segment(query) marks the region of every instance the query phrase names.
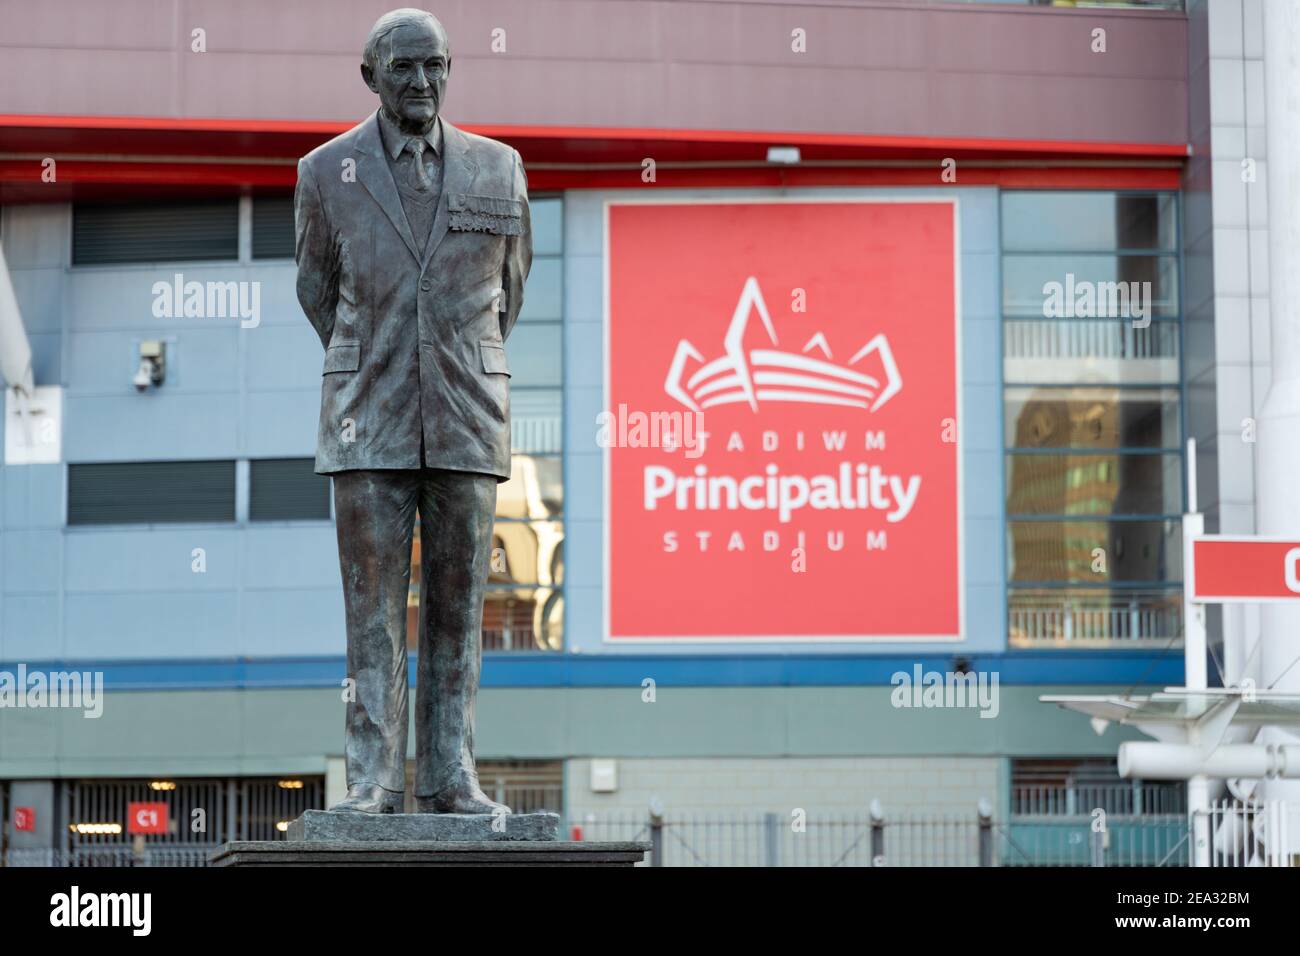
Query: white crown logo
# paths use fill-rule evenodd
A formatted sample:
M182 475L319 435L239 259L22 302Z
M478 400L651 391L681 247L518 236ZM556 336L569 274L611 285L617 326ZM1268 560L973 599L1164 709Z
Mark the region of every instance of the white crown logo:
M742 343L752 313L756 310L773 348L779 342L756 278L748 277L724 338L724 355L706 363L701 353L685 338L679 342L664 385L668 395L695 412L717 405L744 402L756 413L760 402L789 402L857 407L874 412L898 393L903 384L885 335L876 334L843 365L835 364L825 334L819 331L810 338L799 353L770 348L754 348L746 351ZM877 355L886 380L883 389L879 378L851 367L873 354ZM688 359L701 364L683 384ZM812 357L807 353L818 349L825 359Z

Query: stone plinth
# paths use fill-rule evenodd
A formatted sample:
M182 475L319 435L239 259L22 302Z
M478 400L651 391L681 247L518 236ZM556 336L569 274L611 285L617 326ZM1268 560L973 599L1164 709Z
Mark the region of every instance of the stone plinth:
M650 847L648 842L580 842L504 840L468 842L446 841L288 841L231 842L220 847L211 858L212 865L218 867L291 866L325 867L498 866L630 866L643 860Z
M289 842L454 842L461 843L484 842L552 841L558 840L559 816L553 813L504 814L499 819L487 814L372 814L350 811L308 810L289 824L286 835Z

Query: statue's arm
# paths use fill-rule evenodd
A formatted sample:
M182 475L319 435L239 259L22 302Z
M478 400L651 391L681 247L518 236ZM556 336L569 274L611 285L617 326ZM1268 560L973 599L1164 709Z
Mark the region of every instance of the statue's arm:
M296 239L294 256L298 267L297 280L297 296L303 310L324 344L327 348L332 333L338 296L339 261L331 230L321 199L318 185L306 159L298 164L298 177L294 203Z
M515 197L522 205L521 221L522 227L520 236L512 236L508 238L502 287L505 293L505 309L501 318L501 331L503 341L508 337L516 322L522 305L525 281L531 268L533 245L526 179L521 158L516 150L514 155L513 188Z

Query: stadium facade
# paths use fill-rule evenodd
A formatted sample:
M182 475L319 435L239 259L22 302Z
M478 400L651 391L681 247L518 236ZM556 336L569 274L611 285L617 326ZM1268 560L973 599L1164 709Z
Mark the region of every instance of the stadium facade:
M1255 531L1255 445L1241 437L1270 387L1261 0L1062 6L1006 3L503 0L443 6L455 56L445 115L520 150L529 178L536 255L519 324L509 340L515 477L500 490L477 734L485 784L516 804L562 810L571 826L659 803L671 811L857 813L973 815L980 799L1011 820L1105 804L1124 812L1177 808L1177 789L1118 780L1113 757L1125 735L1037 701L1048 693L1119 693L1183 683L1181 525L1187 469L1196 468L1209 531ZM103 675L102 715L36 705L0 710L0 773L8 849L117 845L127 801L169 801L173 820L207 807L231 835L269 833L288 815L342 793L343 604L328 483L312 473L323 357L294 296L292 192L297 158L374 108L356 73L361 41L384 2L56 1L0 4L0 240L30 353L41 439L13 435L24 419L10 390L0 491L0 672ZM1210 621L1215 639L1259 624L1238 609Z

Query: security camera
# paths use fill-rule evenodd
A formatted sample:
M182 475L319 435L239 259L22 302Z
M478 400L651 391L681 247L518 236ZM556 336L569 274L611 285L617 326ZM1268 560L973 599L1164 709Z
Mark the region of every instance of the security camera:
M152 383L153 371L153 364L151 360L147 358L142 358L139 366L135 374L132 379L132 383L136 390L142 393L146 391Z
M139 348L140 362L131 382L137 391L143 393L152 385L159 386L165 381L165 371L166 351L165 344L159 340L148 340L141 343Z

